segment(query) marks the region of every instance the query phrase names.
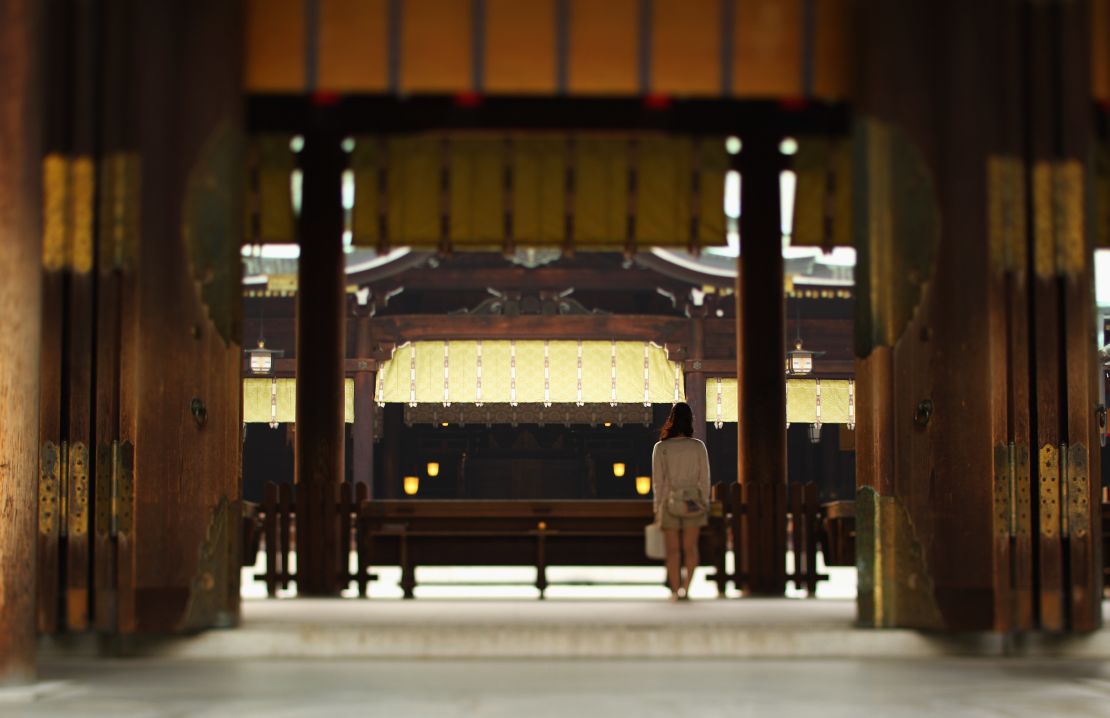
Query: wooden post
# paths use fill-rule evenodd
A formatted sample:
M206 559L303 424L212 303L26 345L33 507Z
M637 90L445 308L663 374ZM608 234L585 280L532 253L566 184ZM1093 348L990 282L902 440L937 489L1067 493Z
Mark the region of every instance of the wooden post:
M328 107L313 107L313 114L300 157L304 187L299 229L301 251L298 269L297 321L297 359L296 458L299 506L297 525L298 595L337 596L339 589L328 548L335 544L334 508L327 510L333 488L344 476L344 369L345 347L344 256L342 246L343 219L341 199L341 176L344 165L340 134L332 127L333 117Z
M375 410L374 397L376 372L371 368L372 339L368 312L361 312L356 319L356 354L357 368L354 381L355 385L352 464L354 485L365 485L372 496L374 457L374 430Z
M737 374L739 378L738 479L742 485L766 488L757 495L767 497L766 511L750 515L745 550L760 554L750 561L749 587L753 595L782 595L785 591L785 506L779 503L780 492L774 487L785 487L786 463L784 353L784 291L780 217L779 175L784 163L774 133L758 133L743 137L743 149L738 158L742 179L741 252L738 261L737 296Z
M686 399L692 410L694 421L694 437L705 443L707 430L706 401L706 376L701 363L704 358L704 320L700 317L693 317L690 323L690 350L691 368L684 375Z
M861 624L961 631L1090 630L1099 624L1098 517L1092 507L1098 454L1095 445L1091 241L1086 230L1091 123L1088 3L965 4L952 0L914 0L896 4L866 0L857 7L861 76L857 91L858 222L870 230L859 246L857 339L859 400L857 529L860 572L859 612ZM987 35L970 31L976 25L992 29Z
M0 685L28 682L35 677L35 567L38 473L39 369L42 294L40 172L40 70L37 60L41 51L39 34L41 6L36 0L1 0L0 9L0 106L0 143L6 154L0 165L0 336L4 337L5 355L0 364L0 402L6 409L0 427L0 635Z

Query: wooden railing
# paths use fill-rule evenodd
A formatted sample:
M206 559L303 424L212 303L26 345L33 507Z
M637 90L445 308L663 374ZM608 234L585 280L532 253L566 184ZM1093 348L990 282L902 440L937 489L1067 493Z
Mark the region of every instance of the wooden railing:
M417 565L522 565L536 567L536 586L542 596L548 585L546 567L558 565L659 565L643 554L643 527L653 519L649 501L489 501L367 500L365 485L335 487L336 552L336 591L355 582L360 596L365 596L373 565L394 565L402 569L401 587L406 597L413 597ZM700 539L702 565L713 568L710 578L723 596L729 582L742 592L750 590L748 578L757 562L768 562L781 571L781 578L813 597L820 581L829 579L817 567L818 552L823 549L828 558L829 543L824 512L817 500L816 484L777 486L714 485L710 520ZM244 550L260 544L265 556L265 572L256 575L272 597L298 579L290 558L297 554L297 494L295 485L269 483L254 518L245 518ZM732 573L726 570L726 554L731 549L736 559ZM786 571L787 548L794 552L793 571ZM347 570L352 552L356 557L355 571ZM253 565L253 556L244 556L243 564ZM261 533L262 542L252 539L251 532Z

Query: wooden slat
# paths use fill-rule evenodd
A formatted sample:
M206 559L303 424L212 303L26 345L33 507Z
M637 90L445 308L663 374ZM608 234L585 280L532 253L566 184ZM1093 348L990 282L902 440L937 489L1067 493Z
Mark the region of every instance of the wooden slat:
M27 573L33 565L36 546L37 493L39 430L38 426L41 295L41 158L40 130L44 121L38 99L43 83L40 60L43 5L32 0L17 0L0 4L0 103L0 144L7 149L0 166L0 237L0 336L4 337L5 355L0 364L0 402L5 408L4 420L0 424L0 460L4 464L0 490L0 547L0 592L4 602L0 612L0 684L33 683L36 675L34 578Z
M277 594L279 563L278 524L279 509L278 486L272 482L267 482L261 507L264 515L263 524L265 547L265 563L266 567L264 578L267 588L267 595L272 598Z
M1055 273L1055 240L1051 218L1053 213L1050 164L1055 157L1056 107L1051 62L1032 64L1027 92L1031 101L1029 119L1032 142L1030 163L1033 215L1031 230L1032 292L1032 362L1034 421L1034 457L1046 451L1057 453L1062 440L1061 387L1061 299ZM1038 566L1040 627L1051 632L1065 628L1064 577L1060 516L1059 461L1051 472L1038 460L1033 505L1040 505L1039 524ZM1053 22L1051 9L1045 6L1034 6L1029 9L1030 35L1028 52L1041 57L1053 57Z
M1107 52L1095 44L1089 50L1084 45L1093 39L1105 41L1108 35L1105 24L1100 30L1091 28L1089 11L1081 5L1070 4L1060 7L1058 50L1061 56L1054 79L1059 99L1060 172L1071 178L1057 200L1067 218L1062 226L1057 226L1056 242L1065 258L1060 285L1063 311L1063 363L1067 380L1061 388L1061 406L1067 423L1063 439L1067 446L1068 485L1062 495L1061 511L1068 515L1067 578L1069 630L1088 633L1102 627L1102 590L1100 553L1101 519L1098 511L1100 486L1098 432L1092 408L1098 403L1098 382L1102 382L1102 369L1095 357L1096 348L1090 328L1095 322L1093 239L1086 231L1089 225L1087 164L1091 155L1092 125L1089 54Z
M308 492L297 492L298 498L294 497L295 487L290 484L280 484L279 489L278 500L279 532L277 550L280 558L279 567L282 589L288 589L290 581L295 579L295 575L290 566L289 559L291 551L296 550L292 543L293 522L297 508L300 504L300 497ZM301 568L298 564L298 573Z
M809 482L803 486L803 510L805 517L805 583L807 594L812 597L816 595L819 577L817 566L817 542L819 531L819 510L817 483Z

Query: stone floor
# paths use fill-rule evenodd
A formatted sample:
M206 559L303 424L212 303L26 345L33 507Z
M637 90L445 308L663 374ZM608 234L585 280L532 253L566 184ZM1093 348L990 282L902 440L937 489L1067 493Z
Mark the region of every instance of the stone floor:
M300 716L477 717L679 717L803 716L899 718L905 716L1110 716L1110 667L1102 661L940 658L888 660L649 661L635 660L241 660L68 660L47 662L41 670L44 681L34 692L0 694L0 717L75 716L124 718L154 716L295 718Z
M912 632L854 629L854 602L841 600L699 600L678 604L655 600L333 600L244 601L242 628L210 631L191 638L132 645L136 658L96 658L95 641L42 646L39 683L28 688L0 690L0 716L179 717L420 716L543 717L635 716L853 716L1110 716L1110 631L1067 641L1036 639L1015 643L991 635L941 639Z

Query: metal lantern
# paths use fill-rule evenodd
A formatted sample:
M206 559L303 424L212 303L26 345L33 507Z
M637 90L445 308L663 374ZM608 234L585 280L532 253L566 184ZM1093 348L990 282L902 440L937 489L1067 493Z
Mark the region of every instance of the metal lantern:
M811 443L818 444L821 440L821 423L814 423L809 426L808 432Z
M813 373L814 361L815 353L807 350L803 348L802 340L798 338L795 343L795 349L787 353L787 373L792 376L805 376Z
M284 352L280 350L274 350L266 348L264 339L259 338L257 348L249 349L245 352L249 358L250 371L254 374L270 374L273 369L273 358L282 356Z

